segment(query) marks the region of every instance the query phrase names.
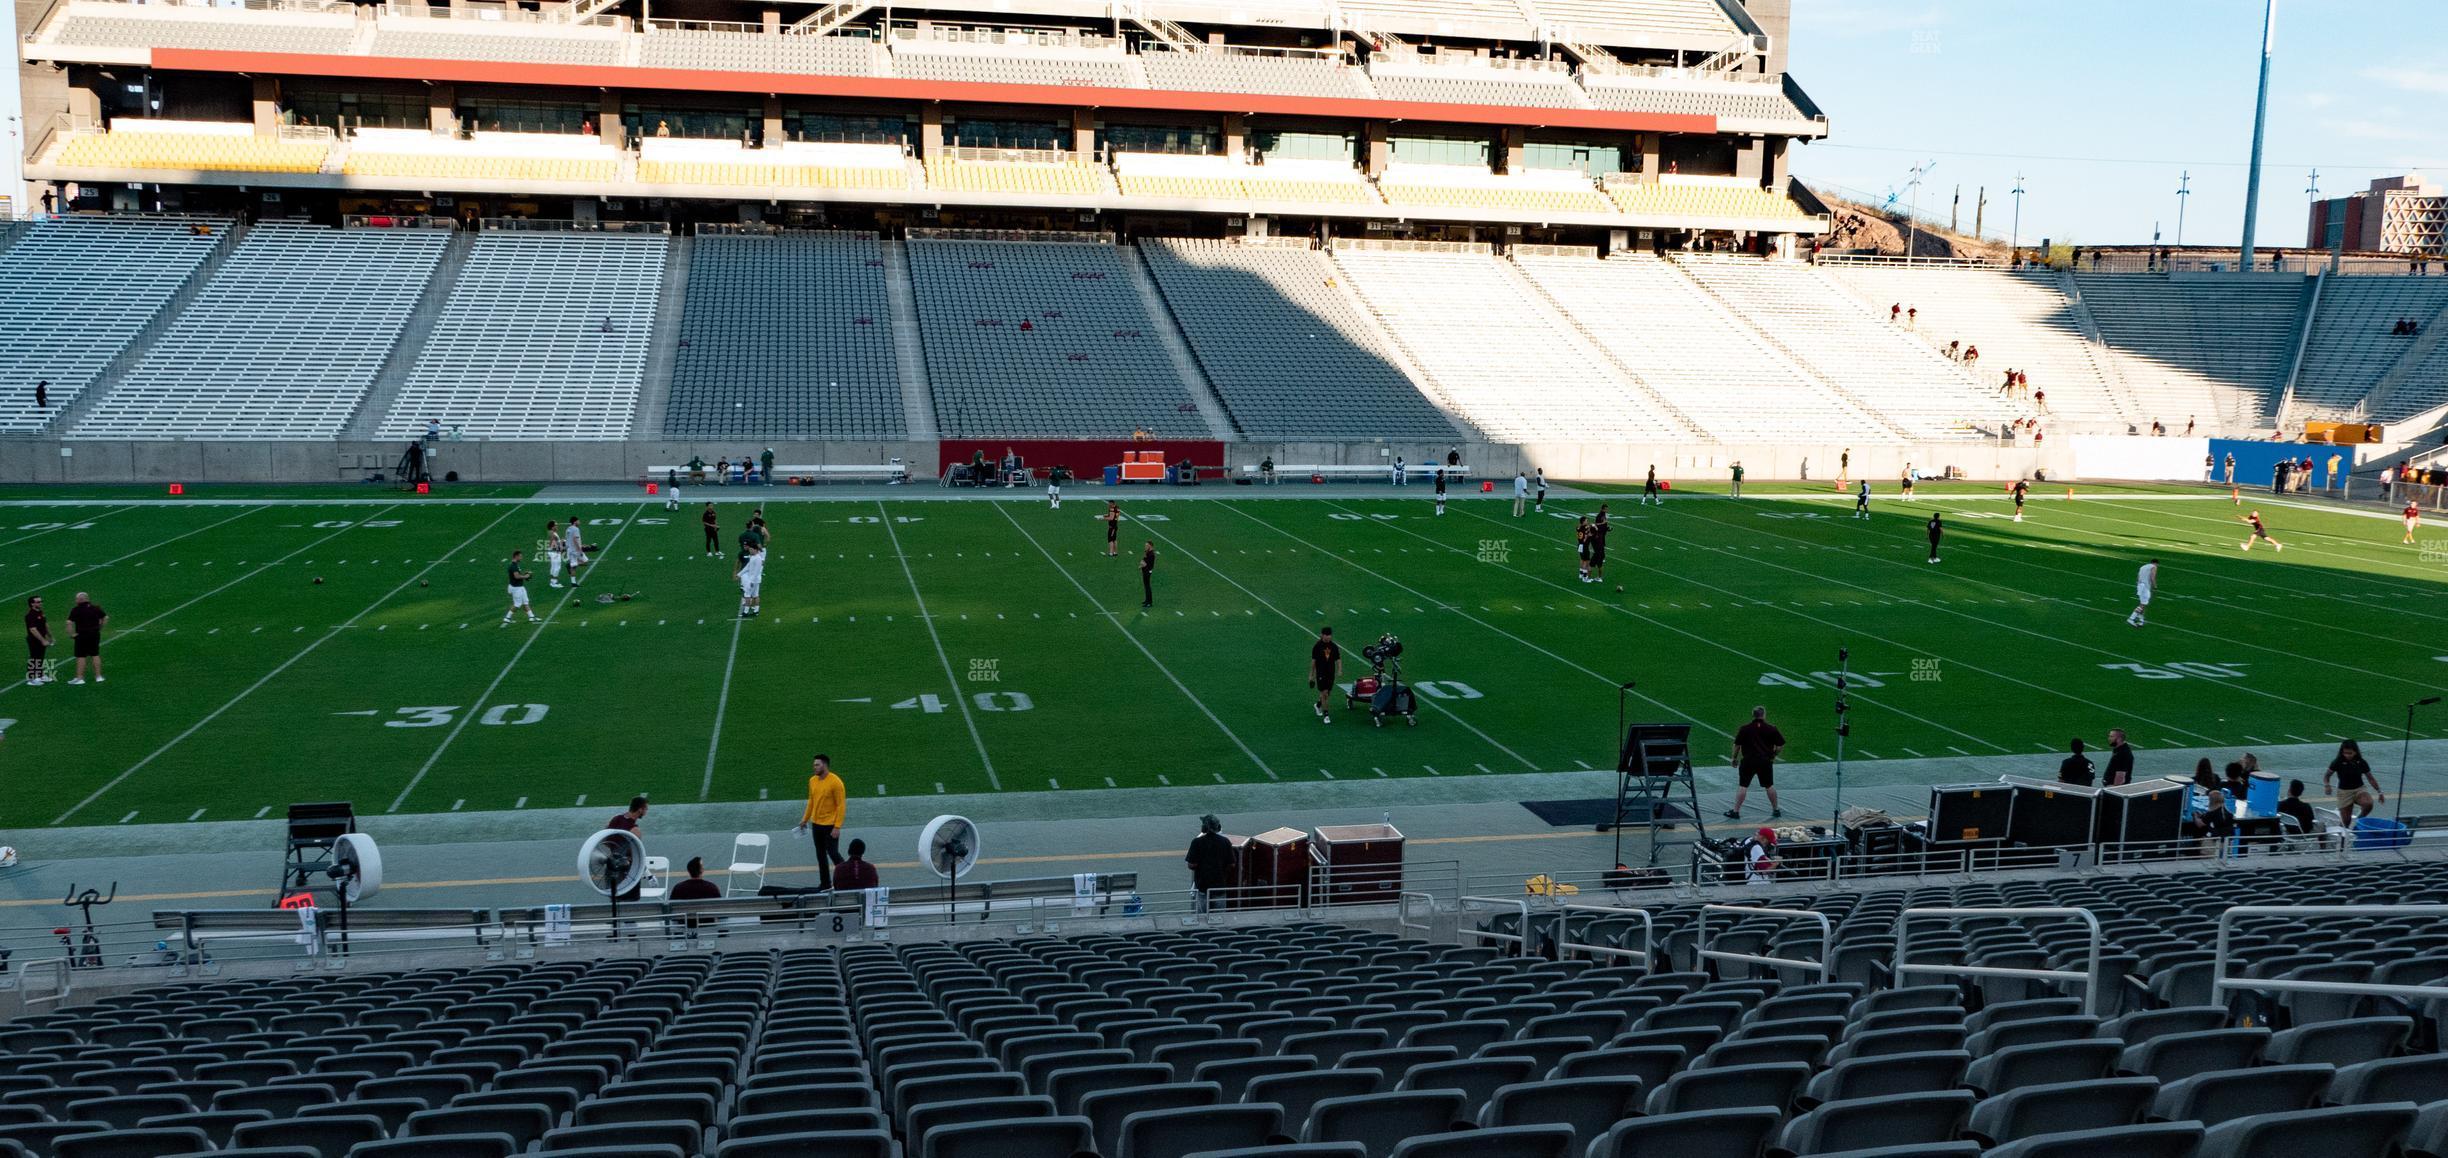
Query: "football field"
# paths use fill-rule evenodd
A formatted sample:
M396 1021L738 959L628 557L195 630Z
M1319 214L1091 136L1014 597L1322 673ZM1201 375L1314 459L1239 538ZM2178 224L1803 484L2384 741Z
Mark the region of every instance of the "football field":
M1515 520L1508 496L1460 496L1437 518L1424 486L1347 498L1125 492L1121 558L1105 558L1099 488L1077 488L1059 512L1028 491L995 500L902 488L881 499L691 490L689 504L371 495L301 501L271 489L200 504L97 491L0 504L0 592L47 597L60 682L27 687L13 661L0 692L0 828L251 819L303 800L352 799L360 814L622 805L636 791L663 802L796 800L811 752L829 752L856 797L1481 775L1606 767L1623 682L1632 720L1688 721L1711 757L1756 703L1786 730L1791 759L1829 758L1839 648L1851 655L1851 758L1994 757L1999 771L2041 772L2076 734L2100 744L2114 725L2148 749L2395 739L2408 703L2448 681L2448 529L2407 547L2397 519L2295 502L2259 504L2284 552L2237 550L2246 533L2225 496L2181 489L2040 488L2023 523L1994 486L1930 486L1910 505L1883 489L1867 522L1826 491L1686 496L1645 508L1633 493L1576 497ZM1356 675L1364 643L1394 632L1421 703L1417 726L1372 727L1359 711L1320 725L1303 684L1310 638L1331 624ZM503 624L505 559L575 513L596 556L577 591L530 583L544 625ZM738 619L729 554L749 510L761 499L774 534L760 618ZM67 685L67 614L79 589L109 611L106 684ZM1604 585L1576 582L1571 521L1606 501L1615 527ZM2156 554L2163 582L2147 628L2128 626L2137 567ZM1142 609L1137 558L1143 540L1158 550L1154 608ZM707 557L697 513L716 497L724 554ZM1943 563L1926 564L1925 518L1946 514Z

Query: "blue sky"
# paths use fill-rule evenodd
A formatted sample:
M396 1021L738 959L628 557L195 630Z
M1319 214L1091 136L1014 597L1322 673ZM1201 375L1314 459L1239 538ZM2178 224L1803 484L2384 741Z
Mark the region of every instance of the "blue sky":
M2180 177L2191 172L2185 243L2234 245L2241 235L2263 0L1795 0L1789 68L1832 120L1831 138L1798 150L1793 171L1806 180L1865 196L1901 192L1912 167L1936 161L1920 190L1921 210L1944 217L1960 184L1964 227L1969 230L1977 188L1987 186L1989 231L2003 238L2011 228L2015 177L2025 178L2020 235L2086 245L2176 239ZM2317 165L2323 197L2363 189L2371 179L2419 168L2434 185L2448 180L2448 0L2279 0L2258 240L2263 245L2303 245L2308 170Z

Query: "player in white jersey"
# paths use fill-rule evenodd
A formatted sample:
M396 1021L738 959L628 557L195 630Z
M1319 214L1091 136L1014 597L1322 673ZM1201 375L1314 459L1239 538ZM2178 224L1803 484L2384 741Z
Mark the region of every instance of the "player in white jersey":
M547 533L541 552L548 559L549 587L558 589L562 586L561 577L566 557L562 533L557 522L547 521Z
M765 552L762 547L752 546L736 570L736 576L741 590L740 617L744 618L753 617L761 611L761 586L765 561Z
M2137 606L2129 615L2127 622L2132 626L2141 627L2146 625L2146 611L2154 596L2159 574L2159 560L2153 557L2139 569L2137 580Z
M574 588L580 586L579 569L588 563L581 531L582 521L574 514L569 520L563 535L564 559L570 578L570 586Z

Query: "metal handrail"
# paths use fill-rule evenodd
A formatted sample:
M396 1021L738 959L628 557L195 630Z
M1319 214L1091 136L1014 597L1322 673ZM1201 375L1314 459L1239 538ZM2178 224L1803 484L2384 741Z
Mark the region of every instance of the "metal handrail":
M2023 907L1955 908L1908 908L1897 916L1897 946L1891 970L1899 985L1908 974L1954 977L1995 977L2047 981L2080 981L2084 987L2084 1013L2097 1015L2101 990L2098 977L2103 937L2098 917L2087 909L2063 907ZM1911 919L1917 916L1958 917L1974 916L2033 917L2061 917L2078 919L2089 929L2088 967L2080 974L2067 971L1967 965L1914 965L1909 962Z
M2448 904L2412 905L2236 906L2225 909L2220 915L2213 959L2212 986L2213 997L2225 990L2326 993L2395 997L2414 1002L2448 999L2448 988L2432 985L2394 985L2369 982L2337 982L2293 981L2275 978L2228 977L2227 970L2231 960L2231 937L2236 919L2241 916L2448 916Z
M1820 983L1828 982L1831 974L1832 923L1826 914L1812 910L1793 910L1741 905L1707 904L1701 907L1696 929L1696 951L1699 959L1709 961L1736 961L1773 967L1786 966L1818 969ZM1821 930L1821 957L1818 961L1736 953L1712 949L1708 928L1708 918L1711 913L1743 914L1781 920L1813 920Z
M1645 973L1654 968L1655 928L1654 917L1648 910L1584 904L1560 905L1558 936L1558 955L1579 951L1594 956L1636 958ZM1630 950L1602 945L1577 943L1572 940L1570 929L1572 913L1602 914L1612 917L1638 917L1642 927L1642 948L1637 954Z
M69 958L32 959L19 963L17 971L17 984L22 1004L29 1007L39 1004L54 1004L63 1002L72 990L74 973ZM57 975L57 989L49 995L36 995L26 988L26 982L37 967L55 968Z
M1396 921L1398 928L1415 929L1425 933L1433 932L1433 919L1435 912L1435 899L1431 893L1407 890L1398 893ZM1425 901L1430 920L1414 922L1411 918L1412 911L1411 903L1414 899Z
M1529 956L1529 933L1530 911L1527 899L1472 896L1458 897L1458 913L1464 919L1459 922L1458 934L1482 941L1494 940L1515 945L1519 956ZM1510 934L1470 927L1469 920L1470 906L1475 904L1515 910L1520 917L1519 934Z

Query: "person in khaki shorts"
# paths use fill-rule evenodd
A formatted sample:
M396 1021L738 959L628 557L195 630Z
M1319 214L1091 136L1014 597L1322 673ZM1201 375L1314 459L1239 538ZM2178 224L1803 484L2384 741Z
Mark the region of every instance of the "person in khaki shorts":
M2371 816L2385 799L2356 741L2348 740L2341 743L2338 753L2323 774L2324 791L2332 791L2341 826L2351 831L2357 818L2355 810L2359 805L2362 816Z

